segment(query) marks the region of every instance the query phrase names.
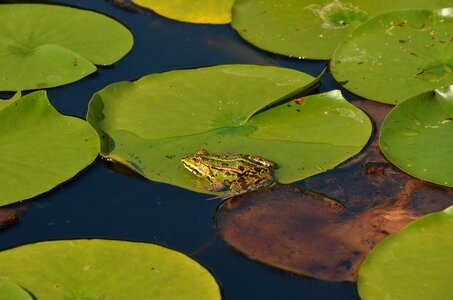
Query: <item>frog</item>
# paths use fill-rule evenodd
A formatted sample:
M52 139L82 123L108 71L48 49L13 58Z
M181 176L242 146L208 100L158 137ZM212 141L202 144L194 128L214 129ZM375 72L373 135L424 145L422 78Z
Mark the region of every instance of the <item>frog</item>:
M221 192L226 191L233 195L260 188L271 184L274 180L273 173L273 169L277 168L277 164L274 162L261 157L257 155L239 154L235 153L213 154L208 153L205 149L200 149L196 153L181 158L182 165L189 171L200 178L206 179L209 183L205 188L213 192Z

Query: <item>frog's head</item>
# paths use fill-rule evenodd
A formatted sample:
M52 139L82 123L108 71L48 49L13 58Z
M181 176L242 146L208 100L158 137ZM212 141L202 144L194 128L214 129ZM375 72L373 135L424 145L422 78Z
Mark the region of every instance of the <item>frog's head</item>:
M188 170L192 173L196 175L196 176L203 177L209 176L210 172L210 169L204 158L204 157L207 153L205 149L201 149L194 154L183 157L181 160L182 165Z

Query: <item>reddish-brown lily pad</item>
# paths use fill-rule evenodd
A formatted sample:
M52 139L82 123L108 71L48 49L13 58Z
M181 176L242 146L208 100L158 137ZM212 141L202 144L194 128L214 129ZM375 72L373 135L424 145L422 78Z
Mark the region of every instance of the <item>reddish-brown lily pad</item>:
M250 258L294 273L331 281L350 281L354 280L357 269L364 257L376 244L387 236L389 232L394 232L416 218L412 215L398 212L378 211L372 211L357 215L349 214L343 205L320 194L292 186L277 185L270 189L247 194L228 200L221 205L216 216L216 221L222 237L227 243Z

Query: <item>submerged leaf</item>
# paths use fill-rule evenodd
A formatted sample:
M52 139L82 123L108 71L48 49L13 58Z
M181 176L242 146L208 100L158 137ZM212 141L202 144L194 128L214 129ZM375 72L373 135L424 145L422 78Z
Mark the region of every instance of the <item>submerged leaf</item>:
M453 187L453 84L452 86L419 95L407 100L394 108L386 118L381 129L380 147L385 156L399 168L415 177L442 185Z
M283 54L295 57L314 59L330 59L336 47L347 35L363 22L372 17L389 11L411 8L435 9L451 5L451 0L386 0L374 1L352 0L287 0L283 1L267 0L235 0L232 12L233 17L232 26L242 37L257 47L276 53Z
M453 241L453 206L443 211L430 214L410 224L405 228L389 237L377 245L363 263L359 273L358 290L362 299L437 299L441 300L450 298L453 293L452 279L453 275L453 261L452 257Z
M185 22L196 23L222 24L231 22L231 9L234 0L131 0L136 4L148 8L165 17Z
M37 4L1 4L0 9L0 18L3 22L0 31L0 90L11 91L54 87L76 81L96 71L95 65L109 65L115 62L125 55L132 48L133 38L128 29L109 17L94 12L61 6Z
M377 209L354 215L349 214L343 205L318 193L289 186L278 185L271 189L247 194L232 198L223 203L217 211L215 219L223 239L230 245L250 258L293 273L314 277L318 279L333 281L353 281L359 266L363 258L373 247L377 243L386 237L389 231L393 233L416 217L399 209L395 209L386 211Z
M107 240L64 240L29 244L0 252L0 282L7 278L15 282L31 292L38 299L55 300L70 299L220 299L220 290L215 280L207 270L190 258L176 251L156 245L143 243Z
M291 182L329 169L358 152L365 144L370 134L371 124L365 114L347 102L338 91L289 100L315 83L317 79L300 72L282 68L247 65L223 65L214 67L170 72L146 76L135 82L123 82L114 84L95 94L90 102L87 119L98 132L101 138L101 155L119 161L152 180L164 182L205 193L214 193L205 187L210 183L203 179L198 179L182 167L180 159L203 148L212 153L236 153L257 155L277 163L279 167L275 171L276 178L281 182ZM279 105L283 99L289 99Z
M378 16L363 24L342 41L335 52L330 65L333 76L347 89L356 94L368 99L391 104L397 104L415 95L448 85L453 84L453 62L451 53L453 53L453 44L451 34L453 30L453 16L448 14L449 8L437 11L421 10L407 10L391 12Z
M32 197L47 191L72 177L94 161L99 151L99 141L94 130L84 120L59 114L50 104L44 91L39 91L25 96L7 101L8 105L0 111L0 167L1 171L0 176L0 205L5 205Z

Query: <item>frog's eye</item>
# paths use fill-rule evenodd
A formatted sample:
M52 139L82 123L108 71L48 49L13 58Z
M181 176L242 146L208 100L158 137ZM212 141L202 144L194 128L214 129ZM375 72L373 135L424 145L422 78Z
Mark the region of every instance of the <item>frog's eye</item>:
M200 155L206 155L207 153L208 152L204 149L201 149L197 151L197 154Z
M201 160L199 157L193 157L192 159L194 163L198 163L202 161Z

